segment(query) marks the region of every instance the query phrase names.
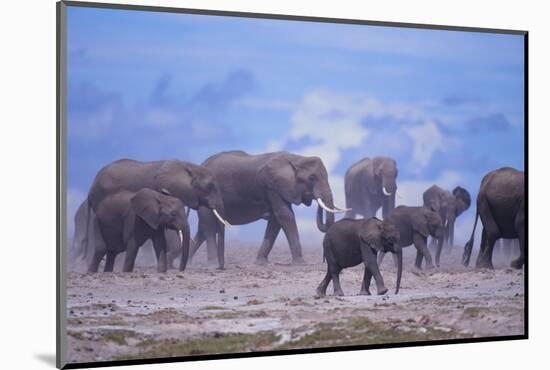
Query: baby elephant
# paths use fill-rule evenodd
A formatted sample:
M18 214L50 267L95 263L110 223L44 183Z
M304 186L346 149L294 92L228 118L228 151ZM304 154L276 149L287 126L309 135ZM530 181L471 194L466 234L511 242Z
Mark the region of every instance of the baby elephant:
M328 269L326 275L317 289L317 296L324 296L329 283L333 279L334 294L340 296L344 295L339 282L339 274L342 269L355 266L361 263L365 264L364 275L360 294L371 295L369 290L371 278L374 277L379 295L387 293L376 259L376 251L391 252L397 254L398 267L397 272L396 295L399 290L402 271L402 251L398 244L399 233L393 225L375 218L368 219L342 219L331 226L324 237L323 245L324 255L327 261Z
M417 250L415 265L419 270L421 267L422 259L426 258L426 268L434 268L431 255L426 245L427 237L431 236L437 239L443 237L443 226L441 218L438 214L424 207L419 207L399 206L391 211L388 217L388 221L395 225L400 234L399 243L399 247L406 247L413 244ZM385 253L383 252L378 255L378 264L381 264Z
M184 270L188 259L190 234L189 227L183 204L178 198L150 189L145 188L135 193L122 190L108 196L100 203L96 213L100 229L105 245L96 245L93 258L89 266L89 272L97 272L99 264L105 254L107 255L105 271L113 271L115 259L119 253L126 252L123 271L128 272L133 271L134 265L138 250L147 240L152 239L158 262L158 272L167 272L167 246L165 234L166 229L176 230L179 237L182 253L180 265L180 270Z

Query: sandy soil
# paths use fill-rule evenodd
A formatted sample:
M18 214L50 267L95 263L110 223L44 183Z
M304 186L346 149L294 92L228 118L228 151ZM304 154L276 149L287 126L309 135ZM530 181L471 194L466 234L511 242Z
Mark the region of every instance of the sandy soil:
M185 272L171 270L166 274L156 273L153 266L139 267L132 273L68 274L68 362L104 361L118 359L145 358L348 345L524 334L524 272L508 268L509 258L495 258L495 270L476 270L459 265L461 248L455 247L451 254L443 252L441 268L426 271L413 268L414 247L406 248L402 286L399 295L394 295L395 271L391 258L387 255L382 266L382 273L390 293L384 296L358 296L364 267L343 270L341 281L346 297L315 297L315 290L327 270L319 248L304 248L304 256L308 264L303 266L289 266L289 250L283 243L274 247L268 266L257 266L253 264L257 246L230 243L226 250L226 269L221 271L207 265L204 247ZM376 291L373 281L371 292ZM332 294L332 284L327 293Z

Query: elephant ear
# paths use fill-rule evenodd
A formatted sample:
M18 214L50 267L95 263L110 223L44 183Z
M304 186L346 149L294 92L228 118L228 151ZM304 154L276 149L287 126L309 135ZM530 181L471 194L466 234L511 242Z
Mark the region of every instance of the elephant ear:
M431 188L424 192L423 197L425 207L426 207L435 212L439 212L442 206L440 197L438 193L432 188Z
M166 161L159 169L154 178L154 184L155 190L168 194L178 198L183 201L185 205L191 206L192 208L196 208L199 203L196 190L193 185L194 175L190 164L180 161Z
M301 203L301 195L298 190L296 175L296 169L292 163L285 158L279 157L275 157L267 162L258 172L258 177L259 181L264 187L277 193L286 201L290 203L299 204Z
M143 189L138 192L131 199L131 206L136 215L142 219L152 228L156 230L159 226L160 222L160 216L161 210L160 203L155 191L150 189Z
M414 214L411 218L411 222L413 230L425 237L429 237L428 218L429 215L428 212L420 212L416 214Z
M381 238L383 231L383 225L381 221L376 218L372 218L365 221L359 231L359 239L364 243L376 250L384 252L384 249L381 242Z

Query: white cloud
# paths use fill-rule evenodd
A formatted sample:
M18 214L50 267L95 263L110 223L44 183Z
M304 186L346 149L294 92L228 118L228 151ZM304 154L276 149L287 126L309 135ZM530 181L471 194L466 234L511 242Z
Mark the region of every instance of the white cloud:
M298 140L304 138L310 138L314 143L304 148L300 154L312 156L316 155L321 157L329 173L336 165L340 159L340 150L356 147L368 136L368 130L361 125L361 120L365 114L365 106L370 104L359 97L334 94L326 90L318 90L306 94L299 107L292 116L292 125L287 140Z
M402 129L414 140L413 158L419 166L419 170L425 167L429 162L433 154L438 150L444 151L446 150L445 143L443 136L433 121L428 121L421 125Z

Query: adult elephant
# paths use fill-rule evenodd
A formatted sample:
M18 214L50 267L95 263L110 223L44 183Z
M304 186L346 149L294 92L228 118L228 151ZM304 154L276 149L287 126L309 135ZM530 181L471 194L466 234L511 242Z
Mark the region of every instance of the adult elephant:
M332 192L329 185L327 172L320 158L303 156L285 152L279 152L251 155L243 151L231 151L220 153L210 157L202 165L214 174L219 185L223 200L226 220L233 225L243 225L262 219L268 220L263 242L257 254L256 263L265 265L274 242L281 228L285 234L289 244L293 263L298 264L304 263L297 225L292 206L303 204L310 206L315 199L318 203L317 224L320 231L325 232L334 222L334 213L346 211L334 206ZM217 246L219 268L224 268L224 227L216 221L212 210L201 207L198 212L199 218L199 227L191 250L191 257L206 239L209 259L213 259L212 252ZM323 221L323 209L327 212L325 221Z
M510 239L518 239L520 247L520 256L511 262L511 267L521 269L524 263L525 223L525 213L524 172L510 167L504 167L488 173L482 180L476 202L476 216L470 240L465 244L463 259L464 266L468 266L471 255L478 218L481 218L482 226L482 236L479 253L476 262L476 268L493 268L492 259L493 250L495 243L499 238Z
M465 211L470 207L471 201L471 197L468 191L462 187L458 186L453 189L452 193L434 184L423 193L423 203L424 207L433 211L439 214L442 220L444 228L443 236L437 240L437 246L435 259L437 267L439 266L440 256L443 245L447 243L451 248L454 244L454 232L456 219Z
M382 207L382 213L384 221L390 212L395 206L395 199L397 188L396 180L398 173L396 161L388 157L374 157L373 159L365 158L352 165L345 174L345 187L346 207L351 209L345 215L349 218L355 218L357 214L361 214L365 218L375 217L379 208Z
M223 218L224 212L223 200L214 176L207 168L184 161L176 160L167 160L144 162L128 159L120 159L106 166L98 172L88 193L88 215L87 219L89 222L91 210L97 214L98 208L104 199L113 194L121 191L136 192L142 189L147 188L170 195L180 200L182 204L196 210L202 207L212 211L218 223L227 223ZM183 257L180 266L180 270L184 270Z

